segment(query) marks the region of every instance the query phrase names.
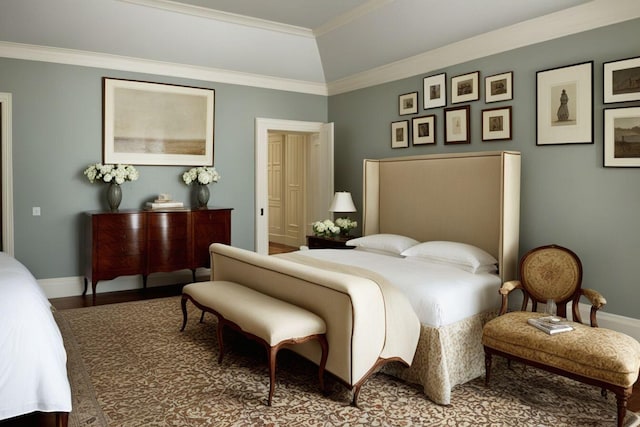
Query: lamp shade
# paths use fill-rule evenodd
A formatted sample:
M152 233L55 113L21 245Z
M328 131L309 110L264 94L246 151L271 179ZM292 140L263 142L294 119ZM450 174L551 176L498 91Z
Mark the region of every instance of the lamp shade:
M332 203L328 211L335 212L357 212L351 196L350 192L335 192L334 198Z

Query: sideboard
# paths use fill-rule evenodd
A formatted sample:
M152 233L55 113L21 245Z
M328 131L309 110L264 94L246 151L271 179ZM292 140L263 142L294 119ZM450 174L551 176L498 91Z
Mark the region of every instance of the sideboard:
M117 212L94 211L85 213L85 246L82 251L85 255L84 296L90 282L92 287L94 304L97 284L100 280L110 280L127 275L142 275L143 287L146 288L148 275L157 272L168 272L190 268L195 282L196 268L210 268L209 244L214 243L231 243L231 209L211 207L204 209L156 210L125 210Z

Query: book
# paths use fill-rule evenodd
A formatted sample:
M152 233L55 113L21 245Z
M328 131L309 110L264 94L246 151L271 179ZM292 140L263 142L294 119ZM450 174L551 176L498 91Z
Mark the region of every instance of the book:
M183 208L183 202L165 201L156 201L152 202L147 202L146 205L148 208L155 209L179 208Z
M566 332L570 331L574 329L569 323L563 322L560 318L551 316L536 318L532 318L528 319L528 323L533 326L546 333L551 335L559 333Z

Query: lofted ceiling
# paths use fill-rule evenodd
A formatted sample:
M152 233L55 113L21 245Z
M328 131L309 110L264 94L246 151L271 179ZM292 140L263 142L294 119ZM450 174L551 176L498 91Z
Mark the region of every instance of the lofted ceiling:
M234 81L242 76L253 80L256 86L275 87L268 79L275 79L304 86L300 91L316 92L339 92L421 73L490 54L634 18L640 17L640 1L634 0L84 0L1 0L0 5L0 56L28 57L27 51L41 60L66 54L69 62L84 63L77 55L91 56L93 63L101 66L124 58L137 61L148 61L155 66L154 72L178 75L205 78L213 72L227 73L227 77L216 81ZM134 64L120 69L137 69Z

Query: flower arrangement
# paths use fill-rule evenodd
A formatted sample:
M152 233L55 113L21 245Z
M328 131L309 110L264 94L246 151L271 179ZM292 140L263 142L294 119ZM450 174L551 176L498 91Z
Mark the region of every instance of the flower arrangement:
M327 219L322 221L317 221L312 224L313 233L317 236L325 236L329 237L334 236L340 234L340 228L336 225L331 220Z
M339 218L335 220L335 224L340 228L341 232L341 234L348 234L350 230L356 228L357 226L357 222L345 217L346 218Z
M119 164L115 165L111 164L103 165L105 164L96 163L88 166L83 172L92 184L96 181L101 181L107 183L115 182L117 184L121 184L127 181L134 181L139 178L139 174L135 167L131 165Z
M183 173L182 178L185 184L189 185L194 182L202 185L206 185L217 182L221 178L220 174L216 171L215 167L202 166L200 167L195 167Z

